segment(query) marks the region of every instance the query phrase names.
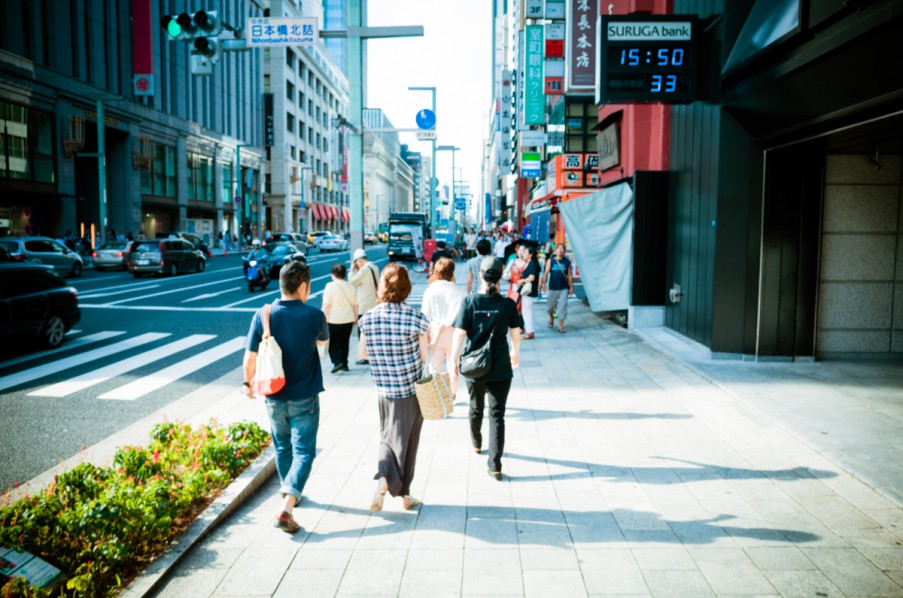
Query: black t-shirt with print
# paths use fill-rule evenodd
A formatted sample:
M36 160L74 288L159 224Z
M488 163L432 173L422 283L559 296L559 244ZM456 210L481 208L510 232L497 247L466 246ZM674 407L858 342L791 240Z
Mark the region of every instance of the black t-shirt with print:
M489 373L476 380L489 382L512 379L513 373L510 362L507 340L509 328L522 328L524 324L521 316L518 312L514 301L502 295L477 294L467 296L455 321L454 326L466 331L469 343L465 345L464 351L484 346L493 330L492 343L492 367Z

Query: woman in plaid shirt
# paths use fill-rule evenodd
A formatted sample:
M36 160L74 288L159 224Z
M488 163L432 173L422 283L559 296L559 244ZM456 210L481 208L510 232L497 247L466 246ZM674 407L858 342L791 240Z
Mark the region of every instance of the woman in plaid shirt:
M403 506L406 510L418 506L421 502L410 495L410 487L413 477L423 420L413 385L421 377L422 365L427 359L429 321L420 311L404 303L411 290L411 284L406 267L391 263L382 270L377 291L378 305L359 318L359 328L370 364L372 377L378 391L381 438L378 458L377 487L370 506L372 512L381 511L386 491L393 496L403 496Z

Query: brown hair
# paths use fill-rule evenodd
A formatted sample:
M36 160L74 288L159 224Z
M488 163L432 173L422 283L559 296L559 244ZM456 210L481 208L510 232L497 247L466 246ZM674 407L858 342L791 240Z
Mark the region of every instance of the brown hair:
M412 287L407 270L402 264L390 263L383 270L380 277L377 293L377 298L379 303L402 303L409 296Z
M454 277L455 264L453 260L446 257L442 257L433 265L433 274L437 280L453 281Z
M335 276L340 279L346 279L347 270L345 265L341 263L337 263L332 266L331 270L331 274Z

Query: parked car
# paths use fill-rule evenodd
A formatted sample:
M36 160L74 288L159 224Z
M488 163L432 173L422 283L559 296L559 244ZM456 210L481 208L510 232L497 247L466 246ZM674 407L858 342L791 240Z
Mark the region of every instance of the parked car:
M47 237L27 236L29 237L6 237L0 238L0 247L6 250L16 261L50 265L56 273L62 275L70 275L74 277L80 277L82 273L84 264L82 259L77 252L71 250L58 241Z
M131 243L128 255L128 270L137 278L146 274L163 274L174 276L181 272L203 272L206 266L206 256L186 240L179 238L168 238L148 241L135 241Z
M128 269L127 262L129 242L111 242L103 245L97 249L92 254L92 258L95 268L100 271L110 268L120 268L126 270Z
M0 263L7 262L17 262L16 261L5 248L0 247Z
M193 247L201 252L206 259L213 256L206 242L196 234L187 232L173 232L168 234L162 233L156 233L156 239L173 238L180 238L189 242Z
M281 267L290 261L306 261L305 254L293 244L281 242L270 242L269 244L253 249L242 258L243 264L243 271L246 276L251 261L256 261L262 269L264 269L270 279L278 279Z
M375 245L378 241L376 233L372 232L365 232L363 236L363 241L365 245Z
M308 239L308 243L312 246L316 247L318 239L325 235L329 234L329 231L309 231L307 234Z
M0 263L0 338L19 337L37 340L53 349L62 343L67 332L80 321L76 289L70 286L47 265L24 263Z
M348 241L338 235L334 235L330 234L323 237L319 240L319 248L322 252L331 251L345 251L348 247Z
M299 233L289 232L282 233L278 233L273 236L275 242L291 243L300 251L307 255L309 254L309 245L304 236Z

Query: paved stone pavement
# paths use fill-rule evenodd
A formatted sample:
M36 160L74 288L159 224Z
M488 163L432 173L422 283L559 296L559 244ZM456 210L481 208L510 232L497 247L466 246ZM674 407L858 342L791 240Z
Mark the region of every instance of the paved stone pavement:
M280 502L275 478L183 560L157 596L598 596L903 596L903 507L837 463L841 447L807 441L784 409L768 410L772 402L752 403L718 376L691 368L628 331L600 319L579 302L571 303L567 335L545 328L543 311L537 310L537 339L522 343L522 360L509 395L503 481L499 482L486 475L486 456L471 451L463 391L450 420L425 422L413 491L424 503L417 513L403 511L400 499L387 498L383 513L369 513L378 440L378 406L368 370L359 366L339 376L326 375L316 462L296 516L304 530L292 537L270 526ZM831 382L812 377L800 396L786 396L786 404L815 405ZM883 389L885 418L898 420L903 409L903 389ZM899 424L886 443L902 443ZM862 425L863 416L849 424Z

